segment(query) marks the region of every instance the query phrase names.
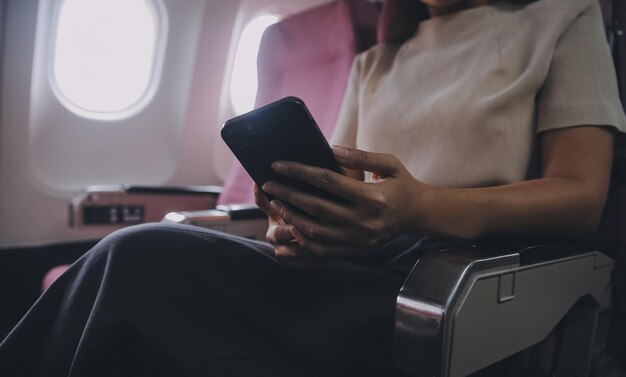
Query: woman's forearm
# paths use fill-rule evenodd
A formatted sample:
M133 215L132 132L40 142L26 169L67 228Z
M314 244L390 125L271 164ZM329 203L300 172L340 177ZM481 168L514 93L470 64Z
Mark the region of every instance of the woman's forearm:
M597 230L608 192L613 152L613 135L604 128L582 126L545 132L541 136L542 178L495 187L470 189L451 189L428 187L422 191L426 194L414 201L413 211L422 221L423 228L411 230L437 234L470 238L496 236L535 236L580 237L592 234Z
M460 189L437 188L416 180L396 156L334 146L335 157L344 168L371 172L371 181L365 182L321 168L288 161L275 162L272 166L278 174L304 181L346 200L342 202L329 200L273 182L266 183L262 189L277 198L270 203L280 217L293 227L293 235L301 247L320 255L350 255L372 249L400 234L442 235L469 238L496 236L525 236L582 237L592 234L597 228L608 190L612 156L613 135L600 127L577 127L542 133L542 178L490 188Z
M415 213L422 212L418 217L422 221L416 221L412 232L470 238L497 236L542 236L546 235L560 237L583 236L593 234L597 229L601 216L606 196L606 190L599 190L594 186L571 178L549 177L490 188L460 189L430 188L421 200L416 201Z

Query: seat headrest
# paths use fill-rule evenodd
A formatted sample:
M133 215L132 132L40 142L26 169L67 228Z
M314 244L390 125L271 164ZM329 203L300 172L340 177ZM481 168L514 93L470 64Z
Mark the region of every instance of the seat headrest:
M376 41L376 25L378 14L377 6L366 0L340 0L327 3L285 19L269 27L262 36L257 62L258 70L258 91L255 103L257 107L287 96L295 96L303 99L324 134L328 137L332 134L339 111L352 62L356 54L373 45ZM219 204L253 203L252 181L241 165L236 161L224 185L224 192L218 199Z

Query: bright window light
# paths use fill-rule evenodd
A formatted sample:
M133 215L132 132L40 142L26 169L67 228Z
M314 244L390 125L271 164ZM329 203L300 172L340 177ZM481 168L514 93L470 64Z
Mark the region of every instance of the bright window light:
M155 63L159 22L154 4L149 0L64 0L60 8L57 25L53 65L54 81L66 101L95 117L99 114L109 114L127 111L139 102L147 93L153 74Z
M266 28L280 20L280 16L273 14L265 14L257 17L250 21L243 30L237 47L230 85L230 92L232 104L236 113L241 114L253 109L258 86L257 73L257 57L262 35Z

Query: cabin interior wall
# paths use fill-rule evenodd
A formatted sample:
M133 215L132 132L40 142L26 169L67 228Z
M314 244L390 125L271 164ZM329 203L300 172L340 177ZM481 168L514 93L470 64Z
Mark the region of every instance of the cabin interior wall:
M89 184L117 183L164 184L177 168L182 168L176 155L182 149L181 136L185 131L183 121L186 117L187 102L192 79L191 68L195 60L198 37L202 19L204 2L191 1L181 2L163 1L170 19L163 65L163 72L153 101L135 115L115 122L105 122L81 117L65 108L52 93L48 75L49 60L52 43L49 38L54 0L8 0L4 51L3 86L0 152L2 157L0 164L0 246L99 238L111 231L102 226L98 229L74 229L69 227L68 203L71 198ZM119 181L115 181L115 174L119 175Z
M33 92L33 75L36 56L38 14L41 4L49 4L54 0L2 0L5 6L0 84L0 105L4 110L0 116L0 247L5 248L21 245L96 239L106 235L110 229L73 229L68 226L68 203L82 188L76 187L65 189L47 187L32 171L33 149L47 148L45 138L34 144L30 130L33 120L33 94L39 95L39 91ZM173 173L166 174L166 178L157 181L144 179L138 175L135 182L168 185L221 184L233 160L230 153L224 146L219 135L221 124L233 115L227 92L236 43L243 28L254 16L264 11L273 11L288 16L329 0L204 0L197 35L189 34L187 49L194 49L192 64L178 66L163 74L176 77L187 75L191 68L190 81L185 96L180 125L172 124L178 134L171 142L179 144L172 148L175 152ZM76 135L62 134L53 137L62 140L66 138L76 143L82 142ZM181 48L172 51L168 46L165 59L171 59ZM180 2L173 0L162 0L166 7ZM90 148L85 148L85 161L89 160ZM159 118L157 112L144 119ZM138 147L137 158L145 151ZM65 126L57 124L59 131ZM114 183L127 183L127 179Z
M5 0L5 17L2 50L0 105L2 109L0 116L0 242L4 244L19 240L27 240L31 235L32 227L46 227L44 218L51 215L45 211L50 207L50 200L40 194L30 182L26 168L28 157L26 153L30 94L30 89L38 0ZM38 217L40 220L30 220ZM62 217L63 213L55 216Z

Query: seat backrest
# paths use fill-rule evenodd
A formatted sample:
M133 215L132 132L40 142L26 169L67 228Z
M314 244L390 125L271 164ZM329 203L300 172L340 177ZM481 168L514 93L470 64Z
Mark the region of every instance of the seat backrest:
M621 97L623 106L626 108L626 37L624 33L626 26L626 3L622 0L613 0L613 4L612 14L613 18L611 26L615 35L614 48L614 56L615 58Z
M610 244L614 247L613 256L619 258L621 254L626 253L626 201L626 137L619 132L616 136L616 146L614 164L612 173L611 190L607 204L603 224L602 233L609 238ZM611 45L617 76L618 85L623 106L626 112L626 40L623 29L626 24L626 4L620 0L600 0L604 14L607 31Z
M352 61L357 54L375 44L378 9L374 4L366 0L338 0L314 8L286 19L269 27L262 37L257 63L259 84L255 106L257 107L287 96L295 96L303 99L325 136L329 137L333 131L344 93ZM219 204L240 204L254 202L251 178L236 160L224 185L224 192L219 199Z
M626 191L626 134L616 133L615 155L609 196L605 210L601 232L607 241L607 250L615 260L614 283L615 292L613 306L620 315L622 323L626 322ZM623 32L626 25L626 3L622 0L601 0L605 17L609 39L612 43L613 54L622 103L626 112L626 37ZM622 339L621 347L624 348L625 343Z

